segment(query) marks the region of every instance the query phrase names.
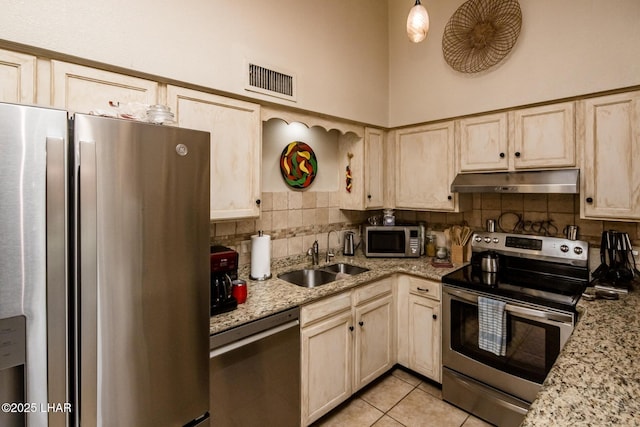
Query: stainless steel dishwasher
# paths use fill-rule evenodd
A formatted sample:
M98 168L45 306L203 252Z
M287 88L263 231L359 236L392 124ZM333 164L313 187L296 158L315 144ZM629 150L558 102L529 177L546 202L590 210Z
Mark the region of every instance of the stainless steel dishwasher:
M210 341L210 401L211 423L212 427L229 426L273 426L292 427L300 425L300 341L299 308L296 307L211 336Z

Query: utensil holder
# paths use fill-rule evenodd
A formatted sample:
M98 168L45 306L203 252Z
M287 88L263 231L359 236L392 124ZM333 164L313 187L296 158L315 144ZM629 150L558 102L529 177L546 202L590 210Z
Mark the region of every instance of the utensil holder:
M468 249L469 245L462 246L453 244L451 247L451 262L459 264L464 263L469 260Z

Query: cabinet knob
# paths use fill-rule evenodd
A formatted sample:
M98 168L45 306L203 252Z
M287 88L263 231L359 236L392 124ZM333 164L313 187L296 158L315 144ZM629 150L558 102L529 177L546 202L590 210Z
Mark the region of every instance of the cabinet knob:
M354 326L349 326L349 330L352 331L354 330Z
M499 153L499 157L502 158L506 157L505 156L505 154L506 153L503 152Z
M515 157L519 158L521 155L521 153L519 152L515 152Z
M359 321L358 323L360 327L361 325L361 328L364 324L364 322L363 321Z
M368 194L367 197L369 200L372 198L371 194Z
M435 314L433 314L432 317L435 321L437 319L437 315Z
M259 206L261 204L261 200L259 199L258 199L254 202Z
M586 200L586 202L590 204L591 203L593 203L593 198L591 197L587 197Z
M448 200L452 200L452 196L450 195L446 198L448 198Z

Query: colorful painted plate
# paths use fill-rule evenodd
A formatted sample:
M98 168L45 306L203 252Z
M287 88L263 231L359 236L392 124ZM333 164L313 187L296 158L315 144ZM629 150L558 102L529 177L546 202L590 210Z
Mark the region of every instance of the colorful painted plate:
M318 164L315 154L308 144L298 141L294 141L287 145L283 151L280 160L280 167L282 175L287 185L293 188L303 189L308 187L313 181L317 173Z

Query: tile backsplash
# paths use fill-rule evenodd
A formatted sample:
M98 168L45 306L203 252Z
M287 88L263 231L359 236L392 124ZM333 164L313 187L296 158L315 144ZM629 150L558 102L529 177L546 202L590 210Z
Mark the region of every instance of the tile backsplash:
M255 235L260 230L272 237L272 259L305 254L316 239L322 252L326 252L328 234L333 231L330 236L330 247L334 250L340 247L338 235L345 230L356 230L370 216L370 212L349 211L339 209L339 192L287 191L285 192L263 192L260 218L237 221L211 223L210 235L212 243L219 244L233 248L239 252L241 265L250 263L251 235Z
M344 230L358 231L359 226L365 223L368 216L381 214L381 211L351 211L339 209L339 192L286 191L286 192L263 192L260 218L247 220L211 223L211 243L226 245L239 251L241 265L250 263L251 238L259 229L272 236L272 259L305 254L314 241L318 240L321 252L326 252L328 233L334 230L338 233L331 233L330 247L335 250L340 247L338 236ZM503 194L473 193L473 210L460 213L450 213L419 211L396 211L396 221L426 222L428 227L434 230L442 230L448 226L465 223L475 230L483 230L487 219L496 219L505 231L511 231L519 216L528 226L532 222L552 223L557 229L548 226L549 234L561 237L565 226L571 224L579 225L579 239L588 241L592 247L599 247L602 231L612 229L629 233L634 247L640 246L640 229L637 222L623 222L584 220L580 219L580 195L564 194Z

